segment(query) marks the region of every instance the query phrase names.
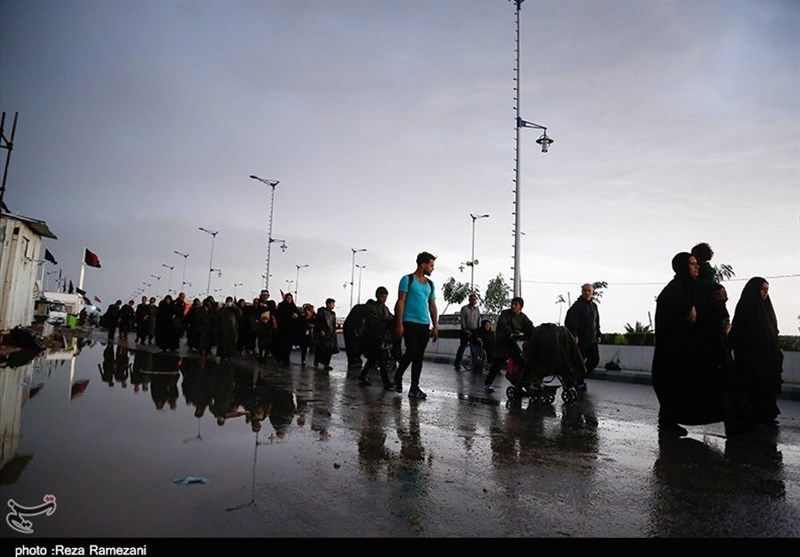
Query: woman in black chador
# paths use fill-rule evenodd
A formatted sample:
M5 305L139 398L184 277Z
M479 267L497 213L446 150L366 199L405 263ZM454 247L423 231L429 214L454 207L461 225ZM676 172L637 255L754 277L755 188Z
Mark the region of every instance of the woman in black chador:
M697 326L696 285L699 269L696 258L686 251L673 257L672 265L675 275L657 297L655 320L655 348L652 369L652 383L660 404L658 424L660 434L687 435L687 430L678 424L697 425L717 422L723 420L722 403L714 371L700 364L709 360L702 356L704 347L700 330Z
M174 351L179 348L179 342L178 331L175 325L175 305L171 295L166 295L164 299L159 303L156 318L156 330L155 334L157 346L162 350L169 350Z
M736 307L729 337L737 369L760 424L773 426L778 424L776 417L781 413L776 404L777 398L781 391L783 354L778 346L778 331L776 315L768 294L769 283L761 277L754 277L746 283Z
M289 364L292 347L299 344L300 334L300 311L294 302L292 293L286 293L282 302L278 304L276 309L277 333L273 340L273 353L277 362L284 364Z

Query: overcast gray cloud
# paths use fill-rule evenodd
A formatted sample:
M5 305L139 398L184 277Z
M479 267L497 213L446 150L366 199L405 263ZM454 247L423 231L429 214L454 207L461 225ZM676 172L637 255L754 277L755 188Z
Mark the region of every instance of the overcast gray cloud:
M500 271L510 281L513 251L514 105L514 3L501 0L342 1L0 1L0 105L7 114L20 113L5 202L13 211L47 221L60 239L45 243L76 283L84 245L99 254L103 269L87 271L85 289L106 302L127 297L153 274L164 275L158 295L166 293L166 265L175 265L171 285L177 288L185 252L190 296L205 294L211 241L198 227L217 230L212 289L251 297L259 289L265 267L269 188L247 177L252 174L277 180L273 236L287 241L285 253L273 244L270 287L288 289L302 264L299 299L321 305L327 296L338 298L340 315L348 312L353 248L363 248L362 302L381 284L392 290L422 249L438 254L435 281L470 279L458 266L470 256L472 211L492 215L476 225L476 282L482 287ZM710 242L718 262L733 265L738 279L772 275L771 289L782 333L797 333L800 301L800 4L793 1L527 1L521 11L521 112L524 119L546 125L555 142L546 156L537 150L538 130L522 130L522 276L526 310L536 323L559 319L558 294L578 295L580 282L608 280L601 307L604 329L621 331L626 323L647 320L660 286L671 278L670 258L700 241ZM733 309L744 279L729 283Z

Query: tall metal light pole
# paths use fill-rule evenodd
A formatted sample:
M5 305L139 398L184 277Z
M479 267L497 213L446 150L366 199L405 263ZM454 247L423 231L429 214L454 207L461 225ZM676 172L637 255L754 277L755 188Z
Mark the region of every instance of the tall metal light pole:
M491 215L487 214L477 215L470 213L470 217L472 218L472 236L471 257L470 261L468 265L471 269L471 273L470 288L471 292L474 292L474 269L477 262L475 258L475 226L476 220L483 218L487 218Z
M264 179L254 175L249 175L250 178L261 182L266 185L270 186L271 190L269 219L268 224L268 243L267 248L265 277L264 288L268 290L270 273L271 244L273 243L272 232L275 189L280 182L277 180Z
M210 253L209 268L206 297L210 296L210 290L211 274L213 270L213 259L215 240L216 236L220 231L213 231L206 229L202 227L198 227L198 229L207 233L212 236L211 251Z
M299 281L300 269L303 268L309 267L309 264L301 264L303 265L295 264L297 271L295 283L295 295L296 301L299 301Z
M547 127L523 120L520 116L520 34L520 23L519 14L523 0L511 0L515 3L516 39L515 56L516 60L515 77L515 101L516 123L515 148L515 171L514 190L515 194L514 211L515 218L514 231L514 255L513 278L513 297L521 296L520 256L521 248L521 194L520 171L520 129L526 127L544 130L537 142L545 154L553 140L548 137L546 133Z
M156 287L156 295L158 295L160 282L161 277L153 274L150 274L150 278L151 277L157 280Z
M172 272L174 268L174 265L172 266L166 264L162 264L162 267L169 269L170 273L169 272L168 282L168 286L167 293L170 294L172 293L171 288Z
M365 267L367 266L363 265L355 264L357 265L355 266L359 268L359 284L357 302L358 304L362 303L360 301L362 272Z
M183 271L182 275L181 290L185 292L186 284L187 284L185 280L186 267L186 263L189 255L188 253L184 254L184 253L178 251L174 251L174 253L183 257L184 259Z
M352 310L353 304L353 292L354 282L355 260L355 255L359 252L364 252L368 250L365 248L355 249L357 248L351 248L352 254L351 276L350 287L351 292L350 293L350 307Z

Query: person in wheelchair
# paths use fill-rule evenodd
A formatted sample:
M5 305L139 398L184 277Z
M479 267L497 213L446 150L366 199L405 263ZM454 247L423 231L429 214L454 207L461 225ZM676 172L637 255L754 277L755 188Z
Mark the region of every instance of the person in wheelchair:
M492 384L499 370L506 365L508 358L519 352L518 342L527 340L535 330L532 322L522 311L524 300L520 297L513 297L510 309L503 310L498 318L490 370L484 381L484 392L489 393L495 392Z
M479 328L475 333L475 338L479 340L485 355L485 362L492 362L492 354L494 346L494 330L493 332L491 321L484 319Z

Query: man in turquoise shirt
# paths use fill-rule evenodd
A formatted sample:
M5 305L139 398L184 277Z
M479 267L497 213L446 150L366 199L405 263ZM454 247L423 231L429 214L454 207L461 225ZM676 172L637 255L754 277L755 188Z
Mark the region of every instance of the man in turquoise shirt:
M425 399L427 396L419 387L423 356L430 336L435 342L438 338L438 312L435 300L435 290L433 282L428 278L433 271L436 257L428 252L420 252L416 258L417 268L415 272L401 278L398 291L398 298L395 308L397 338L403 337L405 344L405 351L400 360L394 379L395 392L402 392L402 378L406 369L411 365L411 384L408 397ZM431 333L430 327L431 322L433 326Z

